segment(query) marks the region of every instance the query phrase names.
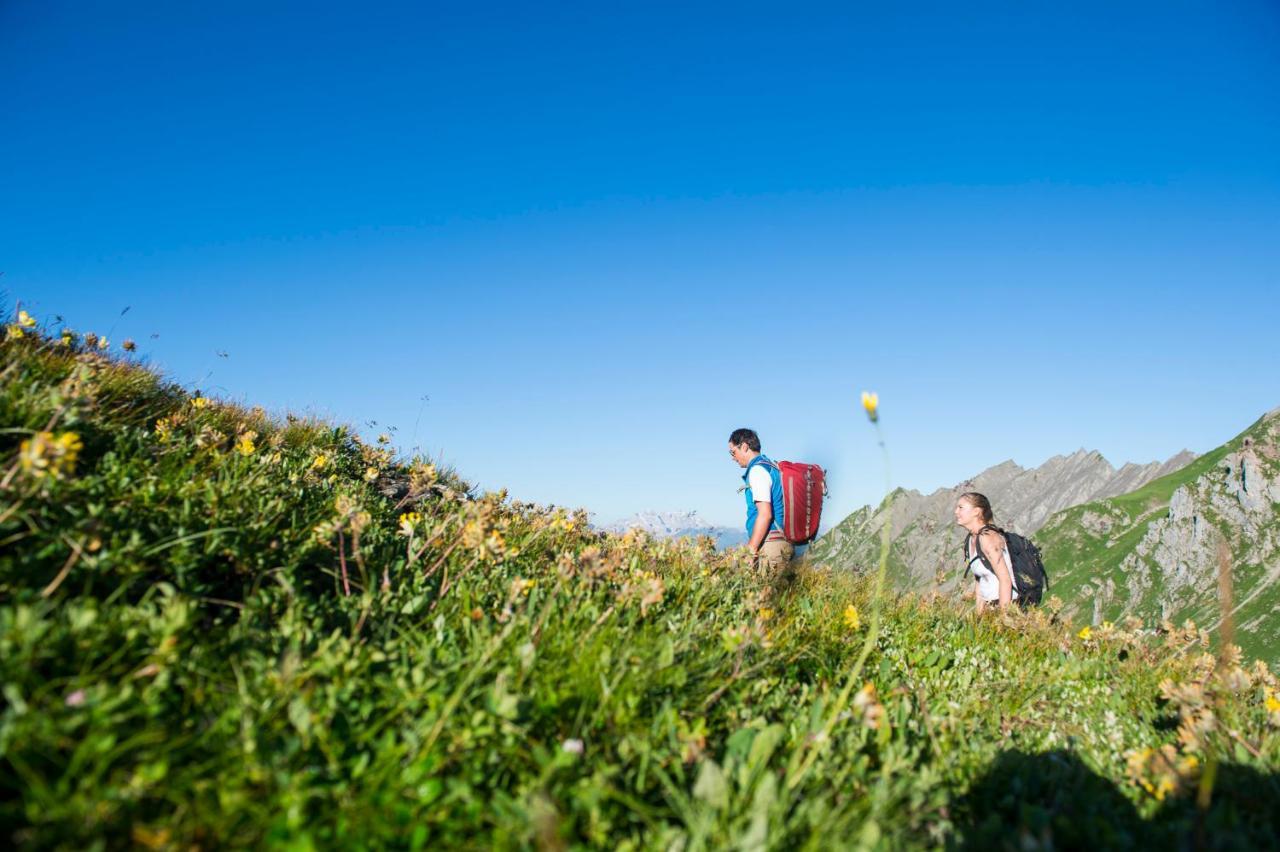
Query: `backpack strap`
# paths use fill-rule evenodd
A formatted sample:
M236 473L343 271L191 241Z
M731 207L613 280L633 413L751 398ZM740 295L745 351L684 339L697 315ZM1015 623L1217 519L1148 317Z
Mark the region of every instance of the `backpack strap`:
M984 566L994 575L997 575L991 562L983 552L980 541L982 533L989 530L998 532L1003 534L1001 530L993 525L987 524L982 527L977 533L973 535L973 540L976 554L981 560ZM968 555L967 540L966 538L966 556Z

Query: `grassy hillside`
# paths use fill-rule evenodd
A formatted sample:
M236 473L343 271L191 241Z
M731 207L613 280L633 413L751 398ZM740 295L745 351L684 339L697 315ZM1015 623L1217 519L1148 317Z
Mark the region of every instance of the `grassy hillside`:
M1244 451L1257 463L1256 472L1274 479L1280 472L1280 466L1271 456L1276 446L1276 418L1264 417L1234 439L1178 471L1129 494L1077 506L1058 514L1035 536L1053 573L1053 589L1087 620L1117 619L1131 614L1149 621L1192 619L1216 629L1221 617L1218 564L1214 548L1222 542L1222 564L1230 569L1233 589L1233 622L1243 628L1235 636L1246 652L1274 662L1280 659L1280 637L1275 630L1275 614L1280 611L1280 589L1275 576L1280 558L1275 535L1280 531L1280 508L1264 494L1258 496L1260 511L1242 516L1238 496L1230 492ZM1157 555L1162 531L1190 524L1190 538L1203 546L1178 553L1166 548ZM1177 519L1170 506L1180 488L1189 507Z
M870 579L803 570L795 587L773 598L740 553L716 554L707 542L659 542L591 533L582 515L475 492L454 474L358 440L348 429L197 398L83 339L14 324L0 348L0 835L18 848L212 847L741 849L969 846L973 848L1123 848L1170 844L1243 849L1271 844L1280 828L1280 683L1266 666L1204 654L1206 635L1192 626L1157 633L1111 625L1083 631L1048 610L976 619L966 610L900 593L877 599Z

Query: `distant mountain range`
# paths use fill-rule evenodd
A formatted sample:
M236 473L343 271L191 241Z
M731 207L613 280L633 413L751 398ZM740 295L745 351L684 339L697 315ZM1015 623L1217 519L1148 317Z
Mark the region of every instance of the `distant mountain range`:
M603 531L622 534L633 528L640 528L656 538L668 538L710 536L715 540L718 550L743 544L746 540L745 530L713 525L700 518L695 511L643 511L633 516L597 527Z
M1237 641L1247 654L1280 664L1280 409L1275 409L1221 447L1198 457L1186 450L1166 461L1115 468L1099 454L1082 450L1027 471L1010 461L997 465L960 484L925 495L900 488L876 508L863 506L814 543L809 559L833 567L864 571L877 564L880 532L887 519L891 529L890 575L900 588L955 590L962 574L960 551L964 533L954 524L952 512L956 498L965 491L979 491L991 498L998 525L1029 535L1041 549L1050 575L1049 594L1061 597L1077 620L1100 622L1133 614L1147 621L1193 619L1200 625L1218 631L1224 595L1230 596ZM1220 565L1228 569L1231 590L1220 592Z

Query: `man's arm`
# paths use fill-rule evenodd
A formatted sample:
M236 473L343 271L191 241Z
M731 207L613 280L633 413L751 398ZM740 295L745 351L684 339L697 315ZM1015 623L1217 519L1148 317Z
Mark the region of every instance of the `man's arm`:
M770 501L754 501L757 508L757 515L748 545L749 550L754 554L758 552L767 537L772 521L772 507Z

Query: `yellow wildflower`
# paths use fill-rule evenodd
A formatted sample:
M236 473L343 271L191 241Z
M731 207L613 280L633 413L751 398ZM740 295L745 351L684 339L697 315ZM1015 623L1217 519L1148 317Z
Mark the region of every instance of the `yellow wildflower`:
M22 441L20 447L20 464L24 473L37 477L49 476L54 479L60 479L72 472L79 453L83 446L79 436L72 432L64 432L56 436L50 432L39 432L29 439Z
M70 346L73 341L75 334L71 329L62 329L60 336L59 345L66 346Z
M365 481L369 482L373 482L377 480L379 476L379 472L377 467L370 466L365 470L364 477Z
M768 621L774 616L774 610L765 606L758 611L758 617L763 623Z
M404 512L399 517L399 531L401 535L410 536L413 534L416 527L422 520L422 515L417 512Z
M321 453L316 456L311 463L310 468L317 471L322 470L328 466L329 460L325 454Z
M1079 639L1085 640L1089 640L1092 634L1091 627L1086 625L1079 631L1077 635Z
M416 459L410 468L410 494L420 494L432 486L438 478L438 473L434 465Z
M6 337L11 340L23 338L25 335L21 327L15 324L6 326Z
M1268 693L1265 700L1265 705L1268 712L1275 713L1280 712L1280 699L1278 699L1274 693Z
M246 456L252 455L256 451L256 446L254 440L257 432L249 431L240 435L234 447L241 455Z
M857 630L861 627L860 615L856 607L852 605L848 605L843 612L843 620L846 626L851 630Z
M33 328L36 324L36 320L30 316L28 312L24 310L20 310L18 314L18 318L17 322L20 327L25 328Z
M878 421L878 393L863 391L861 395L862 405L872 423Z
M192 407L198 409L203 409L207 407L209 403L208 398L201 396L197 396L192 398L190 402Z

